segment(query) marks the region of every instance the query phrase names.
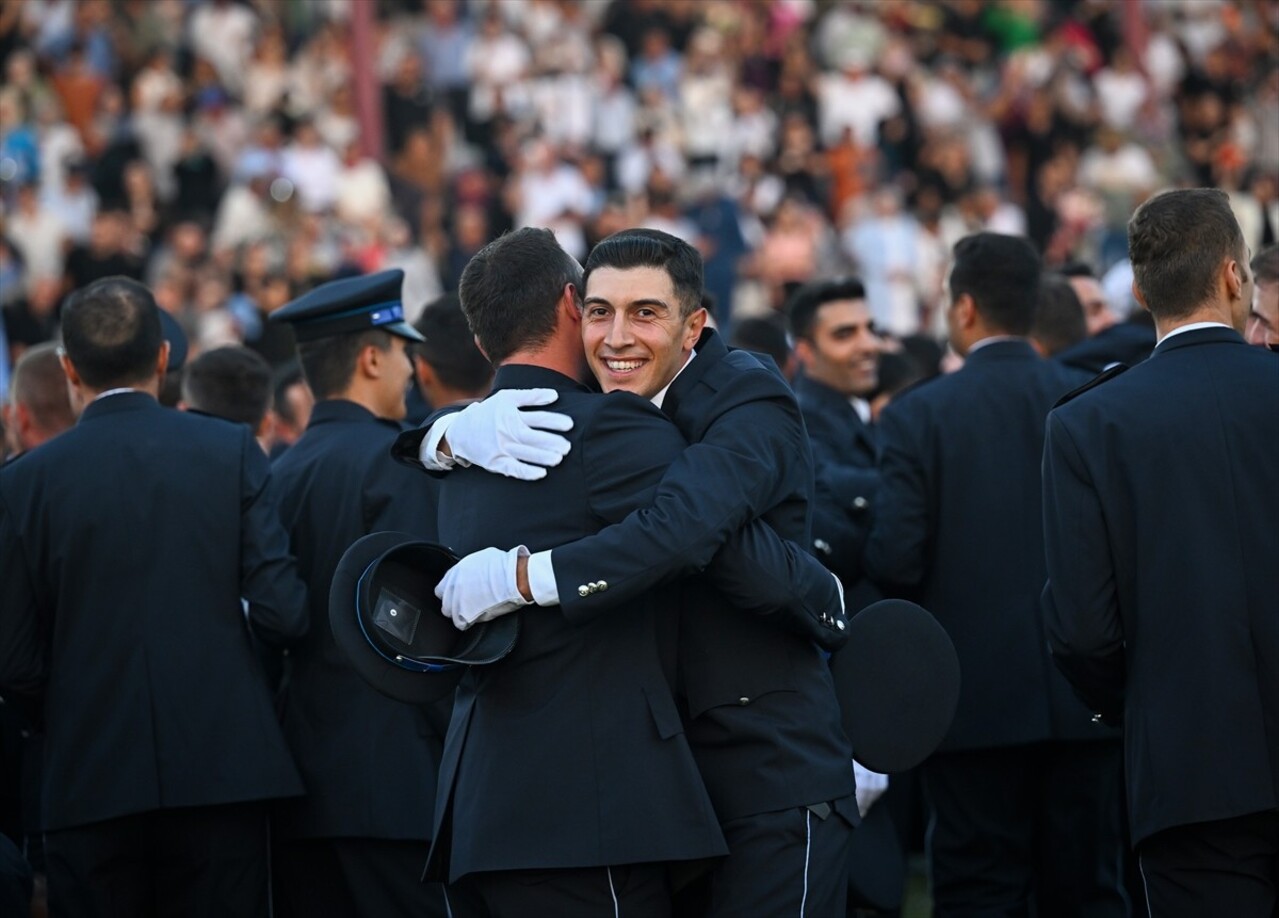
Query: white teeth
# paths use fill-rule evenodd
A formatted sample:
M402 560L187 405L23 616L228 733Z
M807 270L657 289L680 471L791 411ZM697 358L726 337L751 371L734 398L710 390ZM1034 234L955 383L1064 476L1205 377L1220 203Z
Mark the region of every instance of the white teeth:
M642 365L642 361L632 360L606 360L604 364L611 370L619 372L633 370L638 368Z

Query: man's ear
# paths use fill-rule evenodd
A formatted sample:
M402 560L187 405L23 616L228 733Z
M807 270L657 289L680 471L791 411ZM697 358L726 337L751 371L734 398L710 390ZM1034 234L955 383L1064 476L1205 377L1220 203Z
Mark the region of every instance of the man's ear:
M577 288L571 283L567 283L560 298L559 308L563 311L570 322L580 326L582 319L582 307L580 303Z
M436 374L432 365L419 355L414 354L413 360L415 376L420 387L425 389L435 384L436 378Z
M487 360L491 363L489 356L482 345L478 335L474 335L473 340L476 347L485 358Z
M161 344L157 358L156 373L162 381L167 372L170 349L170 343L166 340L161 342Z
M962 293L954 301L953 307L960 328L969 329L977 322L977 309L973 297L967 293Z
M692 339L688 341L688 347L695 346L709 318L709 312L703 307L699 307L690 316L687 325L688 336Z
M1232 300L1240 297L1247 278L1247 268L1243 266L1235 259L1227 259L1223 268L1223 277L1228 295Z
M1135 299L1142 309L1149 312L1149 308L1144 294L1138 286L1136 280L1134 279L1131 285L1131 291Z
M65 353L61 353L59 356L64 373L69 383L76 388L81 388L83 384L75 368L70 359Z
M374 379L379 378L382 374L382 353L376 345L369 344L362 347L357 357L356 368L357 374L365 378Z

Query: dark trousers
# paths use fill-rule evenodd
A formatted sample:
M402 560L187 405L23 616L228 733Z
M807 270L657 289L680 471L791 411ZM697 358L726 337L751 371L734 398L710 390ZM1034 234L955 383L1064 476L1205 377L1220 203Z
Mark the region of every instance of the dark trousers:
M665 864L640 864L605 867L499 871L468 874L445 889L450 918L540 918L545 915L560 918L667 918L671 913L670 889Z
M1279 915L1279 811L1270 811L1222 820L1179 826L1152 835L1138 845L1139 862L1149 904L1149 914L1155 918L1177 918L1208 915L1229 915L1233 918L1272 918Z
M157 810L45 833L49 910L51 918L109 918L157 918L161 916L223 918L266 918L268 911L267 879L268 873L267 812L263 802L228 805Z
M1026 746L936 754L923 765L923 788L932 811L927 840L936 918L963 916L1070 916L1126 916L1130 909L1121 879L1122 826L1120 806L1121 750L1118 742L1037 743Z
M441 884L420 882L429 849L429 842L356 838L277 840L274 853L273 894L276 918L310 918L321 915L336 918L398 918L443 918L447 914Z
M720 824L730 851L729 857L716 863L713 869L681 892L677 908L681 916L704 916L708 918L759 918L763 916L806 916L812 918L844 915L847 901L849 852L853 830L850 822L828 804L759 814L728 821ZM852 798L839 804L847 812L856 805Z

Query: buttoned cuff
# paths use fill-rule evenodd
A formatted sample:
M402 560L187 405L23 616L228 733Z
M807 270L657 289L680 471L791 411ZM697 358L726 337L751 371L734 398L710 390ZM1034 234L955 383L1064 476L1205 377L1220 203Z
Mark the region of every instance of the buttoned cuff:
M559 596L551 556L551 551L540 551L532 554L529 559L527 570L530 590L536 603L540 606L551 606L559 604Z
M423 439L419 454L419 459L425 469L432 471L447 471L459 465L465 467L469 465L465 460L441 453L439 446L456 417L458 413L453 413L440 418L432 424L427 436Z

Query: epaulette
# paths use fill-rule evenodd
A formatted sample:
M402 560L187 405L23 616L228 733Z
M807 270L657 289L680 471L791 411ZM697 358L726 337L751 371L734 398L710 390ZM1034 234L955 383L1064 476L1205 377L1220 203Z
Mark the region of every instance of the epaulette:
M1086 383L1067 393L1057 400L1053 407L1057 408L1067 403L1088 391L1104 383L1126 371L1128 367L1121 363L1116 363L1097 375Z

